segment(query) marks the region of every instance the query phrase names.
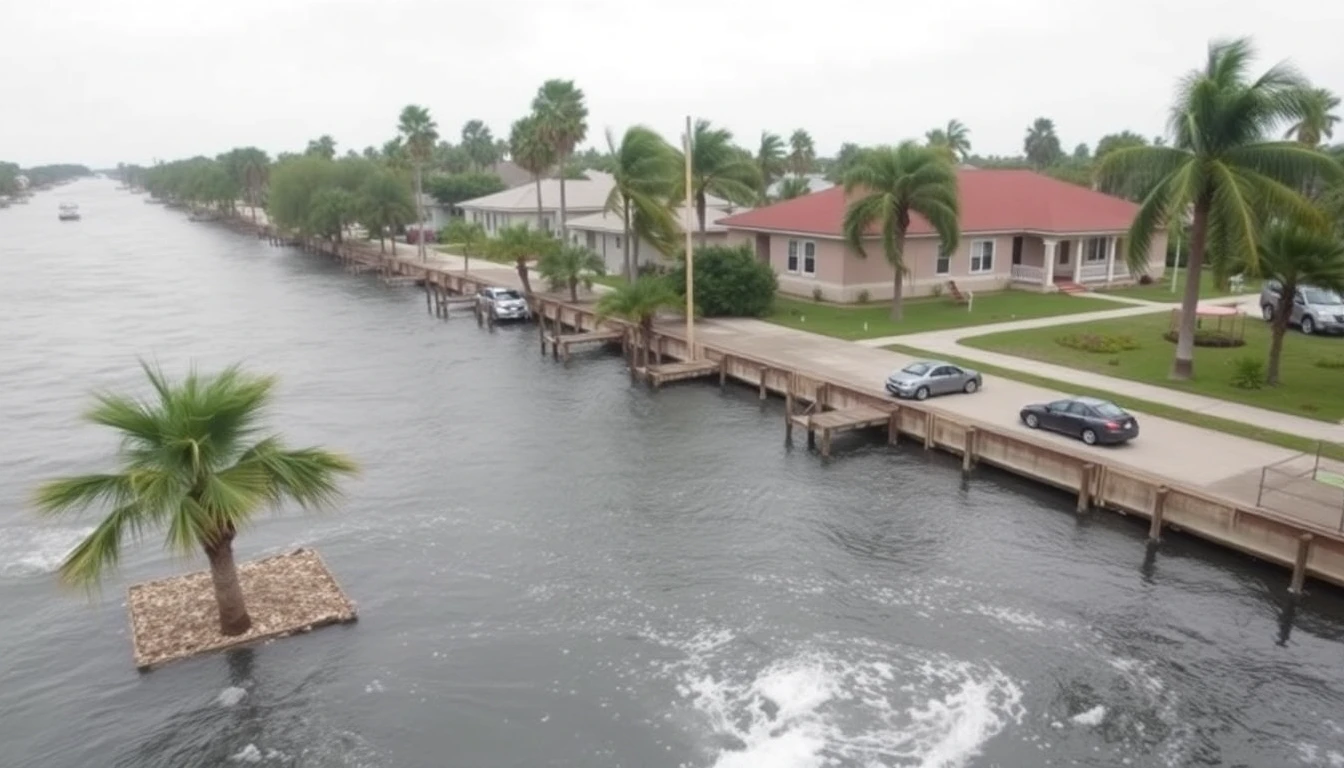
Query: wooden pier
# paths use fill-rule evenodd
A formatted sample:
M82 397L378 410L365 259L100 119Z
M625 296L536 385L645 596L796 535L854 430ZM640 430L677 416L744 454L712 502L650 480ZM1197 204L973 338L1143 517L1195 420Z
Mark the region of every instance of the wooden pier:
M719 373L721 369L721 362L717 360L701 359L688 361L648 365L642 372L650 387L657 389L668 383L706 377Z
M567 363L570 359L572 347L576 345L614 343L624 341L627 332L620 328L603 329L586 332L561 332L558 323L556 329L548 332L544 323L538 322L541 339L541 352L544 357L549 344L552 357Z
M818 447L818 436L820 436L820 453L823 458L830 458L833 434L877 427L886 427L889 444L896 444L899 434L898 407L884 409L864 404L852 405L844 408L830 409L826 406L827 385L822 384L818 389L814 399L802 413L795 413L795 399L791 390L787 393L785 410L786 440L791 442L794 426L807 431L809 449Z

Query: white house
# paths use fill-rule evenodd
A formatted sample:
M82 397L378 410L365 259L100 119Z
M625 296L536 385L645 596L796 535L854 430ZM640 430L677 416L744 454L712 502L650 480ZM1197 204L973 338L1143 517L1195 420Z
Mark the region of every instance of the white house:
M496 193L461 202L458 206L467 220L480 223L489 235L494 236L503 228L525 223L548 233L559 230L560 184L559 179L543 179ZM611 175L597 171L585 171L586 179L565 179L566 212L569 221L602 211L615 183ZM541 195L540 218L538 214L538 186Z
M599 212L578 218L571 218L568 223L571 240L588 248L603 257L608 273L617 274L624 270L624 228L620 215L609 212ZM750 209L734 208L728 202L710 196L706 201L713 204L706 207L706 241L708 245L720 245L727 241L727 229L718 224L718 220L732 214L745 212ZM673 253L663 253L647 240L640 239L637 256L632 242L631 257L636 266L672 262L681 249L681 243ZM699 225L694 210L680 206L673 213L684 233L688 229L698 237Z

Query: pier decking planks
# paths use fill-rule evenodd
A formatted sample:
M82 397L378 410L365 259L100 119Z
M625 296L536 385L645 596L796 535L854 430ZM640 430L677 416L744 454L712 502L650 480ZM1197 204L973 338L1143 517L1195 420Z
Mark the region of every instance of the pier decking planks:
M651 365L647 366L643 373L651 386L656 389L667 383L709 376L720 372L721 365L719 361L701 359L688 361Z
M626 336L626 331L622 329L605 329L586 332L575 332L571 333L557 332L547 333L542 324L541 337L542 354L545 356L547 345L550 345L553 358L568 362L571 354L571 348L576 345L596 343L609 343L621 341Z

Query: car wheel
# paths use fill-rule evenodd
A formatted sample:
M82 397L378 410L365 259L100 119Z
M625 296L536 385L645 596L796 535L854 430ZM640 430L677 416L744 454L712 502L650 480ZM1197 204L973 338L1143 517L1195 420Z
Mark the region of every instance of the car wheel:
M919 387L914 394L916 400L922 401L927 399L930 393L928 387Z
M1267 322L1271 322L1274 317L1274 310L1271 304L1264 304L1262 307L1262 318Z
M1095 445L1097 442L1097 433L1091 429L1085 429L1082 433L1082 438L1083 442L1089 445Z
M1028 413L1023 418L1024 423L1028 428L1035 429L1039 428L1040 424L1039 417L1033 413Z
M1314 332L1314 320L1309 316L1304 316L1301 321L1300 328L1303 334L1310 335Z
M979 385L977 380L973 379L965 383L963 390L966 394L974 394L978 389Z

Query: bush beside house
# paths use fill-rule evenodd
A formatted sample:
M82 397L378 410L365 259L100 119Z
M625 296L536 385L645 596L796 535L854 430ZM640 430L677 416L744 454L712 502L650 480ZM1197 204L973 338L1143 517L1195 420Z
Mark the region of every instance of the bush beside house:
M777 279L771 267L758 260L750 247L742 246L711 246L696 250L694 276L695 302L699 313L706 317L721 316L760 317L770 313L778 287ZM669 278L679 294L684 296L686 276L684 260L671 272Z

